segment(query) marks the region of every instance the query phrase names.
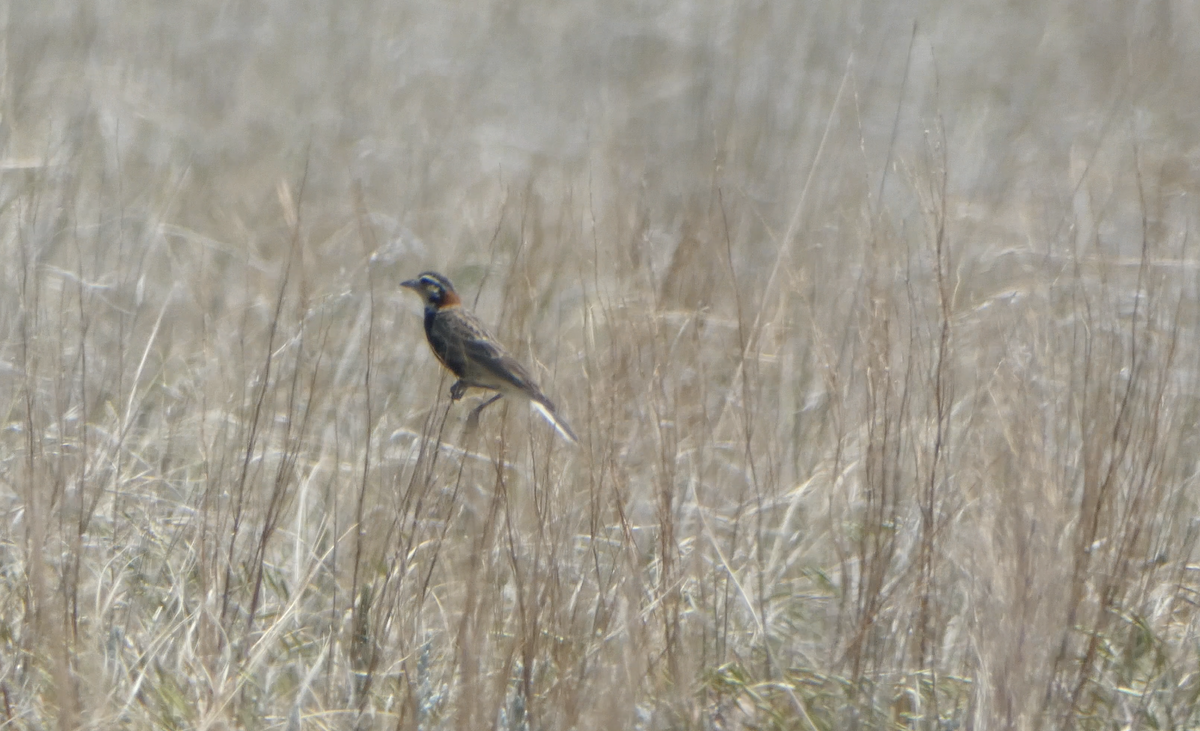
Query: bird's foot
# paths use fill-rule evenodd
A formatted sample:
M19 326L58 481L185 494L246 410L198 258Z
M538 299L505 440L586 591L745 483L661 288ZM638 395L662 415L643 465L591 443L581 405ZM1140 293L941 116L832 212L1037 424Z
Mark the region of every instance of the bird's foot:
M450 393L450 397L453 402L461 399L469 386L464 381L460 379L451 386Z
M469 436L474 434L478 428L479 418L479 412L477 409L473 409L469 414L464 430L465 434Z
M468 435L473 435L476 431L478 427L479 419L482 410L502 397L501 394L496 394L488 400L472 409L469 413L465 427L464 433Z

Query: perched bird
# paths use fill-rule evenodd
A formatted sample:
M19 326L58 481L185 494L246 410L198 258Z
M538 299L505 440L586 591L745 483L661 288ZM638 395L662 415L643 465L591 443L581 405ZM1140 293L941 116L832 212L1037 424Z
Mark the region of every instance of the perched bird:
M458 400L472 387L498 391L495 395L472 411L471 420L476 419L480 411L503 396L530 402L561 435L573 442L579 441L567 423L557 412L553 404L539 389L529 372L488 333L479 318L464 308L451 282L441 274L430 271L420 274L417 278L401 282L401 286L415 291L422 297L424 304L424 325L429 345L440 362L458 378L450 390L451 400Z

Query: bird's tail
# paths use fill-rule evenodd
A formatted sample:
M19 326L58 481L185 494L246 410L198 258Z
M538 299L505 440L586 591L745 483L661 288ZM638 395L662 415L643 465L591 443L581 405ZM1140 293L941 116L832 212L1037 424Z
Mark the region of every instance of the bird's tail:
M531 399L531 403L538 411L555 429L561 436L573 443L578 443L578 438L567 423L565 419L558 415L553 404L548 400L543 397L540 399Z

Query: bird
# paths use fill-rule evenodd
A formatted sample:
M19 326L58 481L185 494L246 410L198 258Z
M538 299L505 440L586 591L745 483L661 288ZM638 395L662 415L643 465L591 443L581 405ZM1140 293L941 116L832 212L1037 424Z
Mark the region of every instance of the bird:
M468 388L478 388L498 392L471 412L469 423L473 423L483 409L503 397L529 402L563 437L573 443L578 443L578 438L551 401L539 388L528 370L510 354L487 330L479 318L463 306L461 299L448 278L434 271L425 271L415 278L401 282L400 286L414 291L421 296L424 306L424 328L430 348L441 364L459 379L450 388L451 401L460 400Z

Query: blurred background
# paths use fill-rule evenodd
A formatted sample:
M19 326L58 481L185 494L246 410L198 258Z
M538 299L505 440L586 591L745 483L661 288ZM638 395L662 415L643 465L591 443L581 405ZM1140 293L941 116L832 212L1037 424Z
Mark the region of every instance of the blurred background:
M1200 170L1200 5L1190 1L475 3L353 1L137 2L42 0L0 6L0 247L0 401L7 409L0 449L0 722L18 727L705 728L1185 728L1199 723L1195 607L1197 353L1196 202ZM418 302L395 284L429 268L444 272L562 406L583 443L573 451L515 409L487 414L475 435L423 342Z
M945 140L949 193L958 206L1002 217L1017 237L1061 225L1063 197L1091 172L1111 179L1137 145L1149 164L1171 163L1171 180L1186 179L1195 159L1196 115L1197 11L1190 3L960 3L631 4L627 6L456 5L409 3L207 3L123 4L50 2L15 5L6 11L4 129L10 160L66 162L85 152L88 172L123 178L126 196L170 180L178 192L170 222L213 236L238 219L250 224L272 215L275 184L284 178L294 185L308 166L307 199L315 224L344 211L350 181L361 181L373 211L440 248L488 236L499 198L530 180L550 193L571 194L605 226L622 199L639 202L655 233L676 234L689 207L704 206L715 183L782 233L796 214L807 225L841 197L864 189L902 197L930 134ZM901 166L893 187L879 184L888 165ZM798 190L808 194L798 213Z

